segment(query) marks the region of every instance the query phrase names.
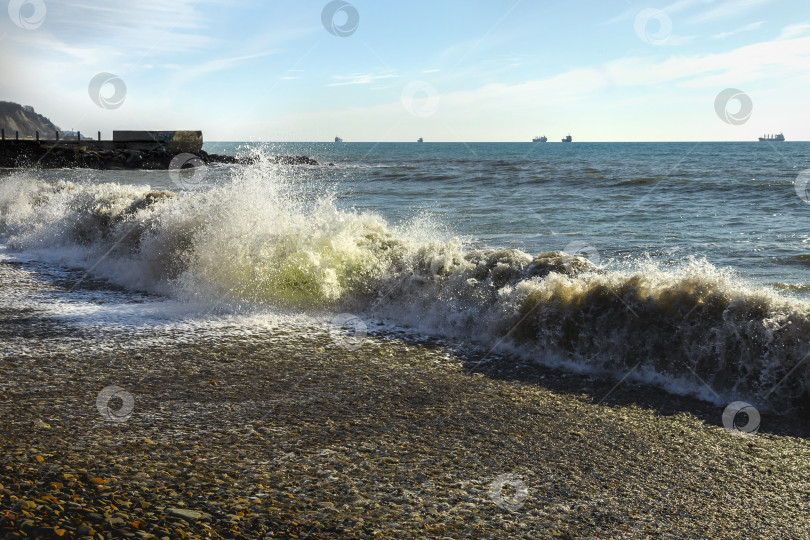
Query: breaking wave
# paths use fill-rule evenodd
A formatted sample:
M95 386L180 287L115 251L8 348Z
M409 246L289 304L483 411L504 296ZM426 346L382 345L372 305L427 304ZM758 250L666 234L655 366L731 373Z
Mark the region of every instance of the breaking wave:
M806 400L810 386L810 304L745 282L733 272L716 268L703 260L689 259L668 268L647 260L604 271L584 259L556 251L533 256L519 250L477 250L449 236L426 217L395 227L376 215L339 209L331 195L301 189L277 168L261 164L233 169L229 183L203 191L172 192L115 183L92 185L39 181L34 173L16 173L0 185L0 240L11 250L24 251L46 260L89 270L126 287L234 309L264 306L302 310L354 310L434 333L480 343L544 362L560 361L594 371L623 375L629 371L674 389L686 380L690 391L719 402L734 397L782 410Z

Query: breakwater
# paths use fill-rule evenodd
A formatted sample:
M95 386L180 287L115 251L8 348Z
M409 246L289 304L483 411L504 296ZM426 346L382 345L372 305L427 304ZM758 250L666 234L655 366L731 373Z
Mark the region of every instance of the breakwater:
M253 158L208 153L202 150L202 132L114 132L113 141L82 139L80 134L73 138L64 138L52 140L33 139L5 138L0 142L0 168L85 168L105 170L136 169L147 169L164 170L205 164L222 163L228 164L251 163ZM318 162L306 156L277 156L274 161L284 164L301 164L314 165Z

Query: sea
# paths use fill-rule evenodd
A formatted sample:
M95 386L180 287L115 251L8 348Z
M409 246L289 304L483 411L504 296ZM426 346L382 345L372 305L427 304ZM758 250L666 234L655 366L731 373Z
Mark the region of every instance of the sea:
M114 334L118 348L148 340L166 345L205 336L251 335L285 328L281 340L327 332L347 355L356 354L367 340L411 339L415 344L441 342L461 354L490 356L656 386L673 393L691 395L721 405L740 399L763 409L788 412L807 401L810 384L810 192L810 143L704 142L662 143L205 143L204 151L250 158L250 164L216 165L166 171L0 170L0 320L15 321L17 331L4 333L2 356L7 359L39 349L67 348L76 334L101 346ZM284 165L273 159L280 155L306 155L319 165Z

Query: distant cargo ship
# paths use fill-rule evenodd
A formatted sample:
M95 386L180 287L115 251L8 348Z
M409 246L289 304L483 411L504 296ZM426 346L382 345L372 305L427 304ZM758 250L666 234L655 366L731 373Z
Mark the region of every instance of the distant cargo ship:
M533 138L532 142L540 142L544 143L547 142L547 138L544 134L544 136L540 136Z
M763 135L765 136L759 138L760 143L761 142L781 142L785 141L785 136L781 133L780 133L776 135Z
M418 143L422 143L424 142L422 137L419 137L417 141Z
M343 139L337 136L336 136L334 140L334 142L339 143L339 142L343 142Z
M572 137L570 134L563 138L561 142L566 143L571 143L572 141Z

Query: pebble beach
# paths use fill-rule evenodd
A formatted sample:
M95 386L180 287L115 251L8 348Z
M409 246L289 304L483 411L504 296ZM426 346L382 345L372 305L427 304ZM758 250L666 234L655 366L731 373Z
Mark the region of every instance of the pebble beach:
M5 378L0 395L0 536L6 538L559 538L806 538L810 525L810 446L799 422L763 414L761 431L751 435L729 432L721 424L721 407L625 382L562 372L494 357L459 355L449 345L373 334L350 348L328 331L311 330L304 338L294 328L276 327L245 337L243 328L212 338L187 334L95 335L91 331L60 332L34 312L4 310L0 327ZM99 393L113 384L130 396L108 406L122 416L100 414ZM149 345L171 339L172 347Z

